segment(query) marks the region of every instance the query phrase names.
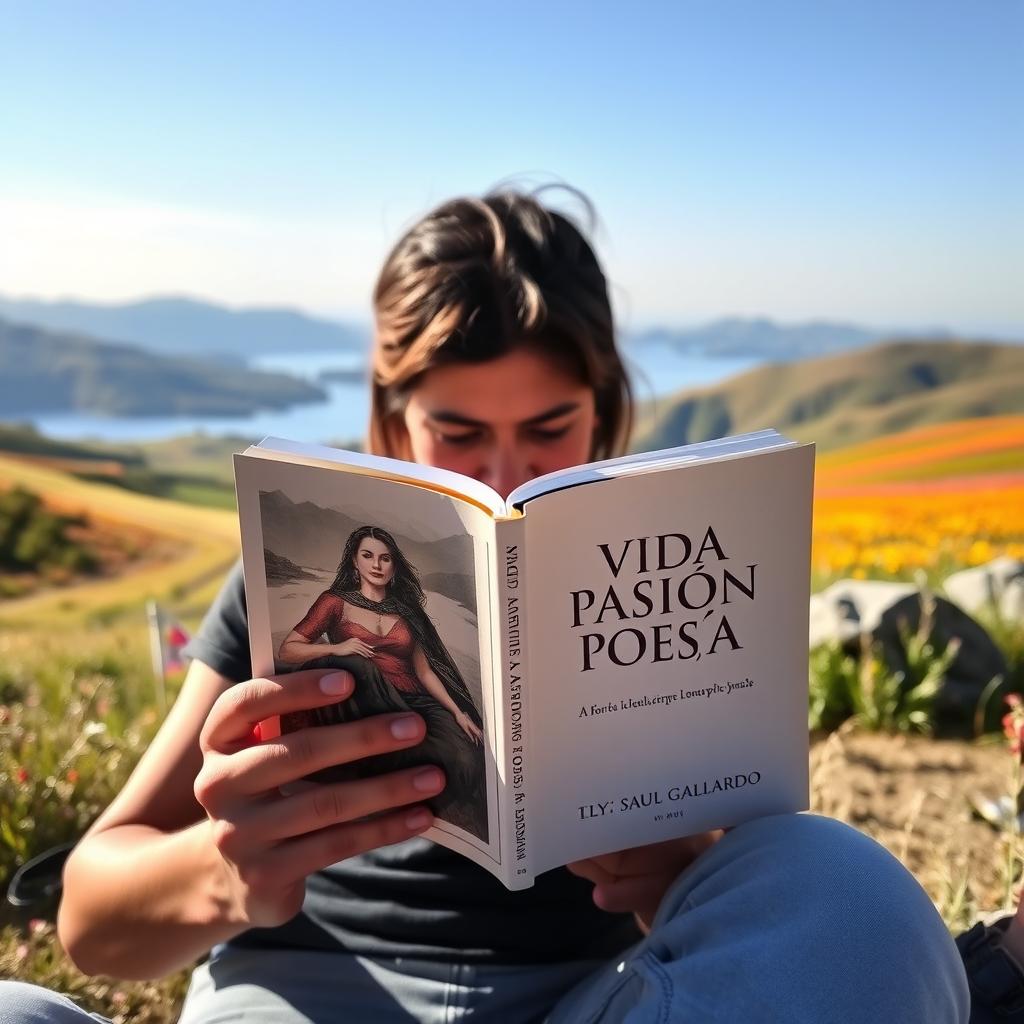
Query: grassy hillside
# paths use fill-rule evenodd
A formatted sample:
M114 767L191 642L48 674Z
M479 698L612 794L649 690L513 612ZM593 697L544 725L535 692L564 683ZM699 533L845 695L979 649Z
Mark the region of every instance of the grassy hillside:
M69 442L47 438L29 425L0 424L0 451L32 464L69 473L81 479L108 483L127 490L196 504L228 509L234 509L234 491L231 455L250 445L251 440L239 437L212 437L198 432L164 441L136 444L109 444Z
M0 416L10 418L32 412L76 410L116 415L243 415L260 408L281 408L297 403L325 399L325 392L315 385L283 374L260 372L197 358L176 358L153 354L134 347L106 343L83 335L58 332L0 320Z
M816 441L821 449L837 448L923 425L962 419L1024 412L1024 346L977 342L923 340L891 342L852 352L793 364L776 364L757 368L710 388L682 392L650 404L641 411L635 447L640 450L673 446L772 426L796 438Z
M38 593L26 598L0 601L0 627L59 621L87 620L109 615L121 609L138 606L148 597L203 610L215 591L221 577L238 555L237 519L232 511L198 507L131 492L102 483L84 481L49 467L0 455L0 488L20 485L44 497L49 507L69 515L84 514L92 522L115 531L119 525L150 534L160 540L153 557L134 564L118 577Z

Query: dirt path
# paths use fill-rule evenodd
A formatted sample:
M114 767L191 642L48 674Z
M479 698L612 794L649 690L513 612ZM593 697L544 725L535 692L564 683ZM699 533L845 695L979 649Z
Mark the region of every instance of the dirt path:
M880 841L912 871L946 915L970 924L977 912L999 908L1004 897L1005 847L998 832L972 812L970 798L977 793L992 799L1009 792L1013 760L1000 741L975 742L857 733L845 728L812 746L812 809L843 819Z

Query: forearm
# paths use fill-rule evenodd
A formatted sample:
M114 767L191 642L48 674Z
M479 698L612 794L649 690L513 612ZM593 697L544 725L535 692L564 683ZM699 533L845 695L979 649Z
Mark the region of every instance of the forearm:
M335 645L328 643L312 643L299 641L283 642L278 651L278 661L293 666L299 665L316 658L337 654L337 649Z
M183 830L167 834L143 825L120 825L83 838L65 867L63 898L58 919L59 935L72 960L83 972L137 980L158 977L193 963L217 943L236 935L249 927L232 906L226 868L214 844L209 821L204 820Z
M422 672L419 680L427 692L453 716L457 714L459 709L441 682L433 672Z

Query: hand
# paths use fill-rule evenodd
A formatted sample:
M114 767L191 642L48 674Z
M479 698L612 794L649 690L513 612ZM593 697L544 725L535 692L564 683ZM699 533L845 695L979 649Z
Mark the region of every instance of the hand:
M665 893L681 872L723 835L717 830L693 836L639 847L571 863L567 867L573 873L594 883L593 899L597 907L610 912L633 912L645 932L649 930L657 910Z
M263 719L338 702L350 696L355 682L350 672L307 670L280 677L251 680L228 689L215 701L199 738L204 762L194 784L195 797L207 813L227 884L227 916L238 923L262 927L279 926L301 909L307 876L338 861L421 833L433 823L432 813L420 802L437 794L444 786L443 773L434 766L408 769L366 779L330 784L310 784L282 796L282 789L321 769L414 746L426 735L423 719L411 713L374 716L345 724L312 727L253 744L253 730Z
M341 656L353 655L354 654L371 660L375 655L375 648L361 640L354 637L332 646L333 654Z
M453 716L461 729L476 743L482 743L483 738L483 734L479 727L477 727L468 714L460 710L453 711Z

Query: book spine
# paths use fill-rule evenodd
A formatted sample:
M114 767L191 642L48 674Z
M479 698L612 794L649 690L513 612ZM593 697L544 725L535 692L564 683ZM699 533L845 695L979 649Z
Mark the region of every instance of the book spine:
M531 863L529 836L529 738L528 657L525 591L526 578L525 537L525 520L520 518L497 522L498 585L504 733L503 756L504 808L502 858L507 867L506 885L513 890L531 887L534 879Z

